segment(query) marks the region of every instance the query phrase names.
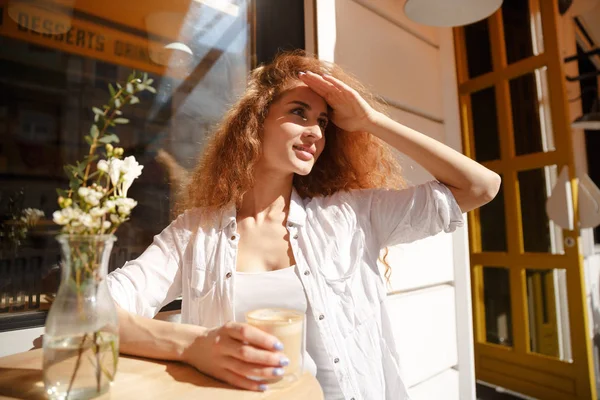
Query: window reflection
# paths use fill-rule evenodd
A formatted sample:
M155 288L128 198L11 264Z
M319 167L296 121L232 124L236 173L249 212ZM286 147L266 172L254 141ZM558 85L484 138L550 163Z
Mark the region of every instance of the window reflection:
M39 7L40 2L26 3L12 0L0 7L0 178L0 314L47 309L59 282L59 250L54 238L59 228L51 220L52 212L57 209L55 188L68 186L62 166L80 159L88 149L83 137L93 121L92 107L104 104L109 97L108 84L125 80L133 69L146 72L152 77L158 94L140 96L141 104L128 110L129 124L114 129L126 154L135 156L144 167L143 173L130 190L131 196L139 202L130 221L120 228L110 264L111 270L140 254L170 221L175 187L183 172L194 164L206 138L229 106L244 89L249 66L249 31L246 1L214 2L179 0L169 2L61 1L61 7ZM46 215L25 231L18 221L26 208L40 209Z

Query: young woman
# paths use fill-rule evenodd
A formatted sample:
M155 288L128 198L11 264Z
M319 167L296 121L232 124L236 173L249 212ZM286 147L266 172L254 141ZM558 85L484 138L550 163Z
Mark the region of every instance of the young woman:
M393 336L384 303L385 291L377 264L380 251L388 246L414 241L443 231L450 232L462 223L462 214L486 203L496 195L501 180L498 175L448 147L385 116L357 82L337 67L297 53L280 55L272 64L254 69L246 92L226 116L209 144L182 197L182 214L160 234L141 256L108 276L110 290L119 308L121 351L136 355L187 362L208 375L249 390L266 390L267 386L246 376L271 377L281 375L286 359L276 338L244 323L244 312L261 307L295 308L307 313L307 368L315 372L327 399L409 399L399 373ZM428 170L437 180L415 187L401 189L401 176L389 146L407 155ZM151 319L163 306L182 295L182 325Z

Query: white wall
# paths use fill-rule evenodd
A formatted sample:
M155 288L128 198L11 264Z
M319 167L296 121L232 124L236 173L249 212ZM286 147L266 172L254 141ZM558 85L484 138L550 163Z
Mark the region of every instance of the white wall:
M461 141L452 34L451 29L440 29L417 25L405 17L402 9L404 2L392 0L317 0L317 49L319 57L339 64L360 79L391 106L389 112L392 117L406 125L460 150ZM466 227L451 235L443 234L408 245L392 248L388 259L393 270L388 300L405 379L415 400L444 399L475 399L471 304ZM407 156L400 156L406 178L414 185L432 179L430 175Z
M41 338L44 331L43 326L34 328L10 331L0 333L0 357L2 357L21 352L27 351L35 347L37 348L41 347Z

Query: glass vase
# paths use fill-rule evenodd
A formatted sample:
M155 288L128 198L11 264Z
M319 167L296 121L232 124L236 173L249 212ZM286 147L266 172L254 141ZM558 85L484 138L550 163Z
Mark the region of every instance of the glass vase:
M50 399L86 399L96 397L108 391L116 373L119 353L118 320L116 308L109 293L105 278L107 274L109 257L116 237L112 235L60 235L56 237L60 244L62 259L61 283L47 317L43 339L43 371L46 393Z

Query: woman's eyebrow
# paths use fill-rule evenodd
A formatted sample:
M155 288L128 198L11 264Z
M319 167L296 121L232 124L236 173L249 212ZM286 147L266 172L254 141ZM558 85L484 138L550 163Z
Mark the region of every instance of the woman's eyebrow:
M293 100L288 103L289 104L296 104L301 106L305 108L309 111L313 110L312 109L312 107L307 103L303 102L299 100ZM324 112L322 112L321 111L320 116L323 116L328 117L328 114Z

